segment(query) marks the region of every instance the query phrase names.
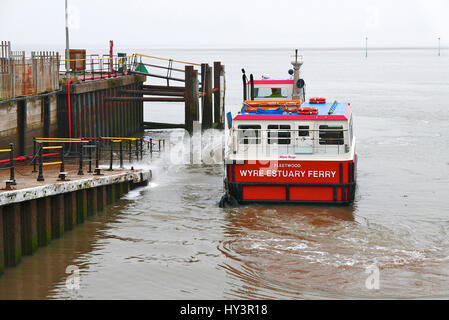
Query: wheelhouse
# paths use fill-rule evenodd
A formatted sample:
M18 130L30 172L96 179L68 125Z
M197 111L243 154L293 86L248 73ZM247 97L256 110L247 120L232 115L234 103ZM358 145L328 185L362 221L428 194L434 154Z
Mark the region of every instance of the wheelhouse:
M265 100L270 99L283 100L287 100L292 99L293 80L267 80L253 80L254 90L254 95L253 100ZM248 82L249 87L251 84L251 82Z

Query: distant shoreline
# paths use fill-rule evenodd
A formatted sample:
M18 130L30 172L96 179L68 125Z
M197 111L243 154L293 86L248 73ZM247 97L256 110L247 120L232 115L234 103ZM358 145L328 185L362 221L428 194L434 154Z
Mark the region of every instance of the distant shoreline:
M297 48L301 51L365 51L366 47L303 47L299 46L285 47L275 47L271 48L263 47L200 47L202 46L194 47L173 47L163 46L121 45L117 45L118 50L128 49L139 50L163 50L186 51L267 51L279 51L292 50ZM64 44L50 44L46 45L38 44L28 44L12 43L13 49L16 50L22 50L27 49L36 50L36 48L44 48L47 50L59 50L64 51ZM394 51L417 50L421 50L434 51L438 50L438 47L368 47L368 51ZM102 49L104 46L97 44L87 44L83 45L73 44L71 48ZM447 50L449 47L441 47L441 50Z

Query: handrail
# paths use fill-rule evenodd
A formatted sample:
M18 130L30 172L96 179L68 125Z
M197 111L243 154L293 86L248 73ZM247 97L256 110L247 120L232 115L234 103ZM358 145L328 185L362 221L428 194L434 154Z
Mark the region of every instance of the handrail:
M129 163L132 163L133 153L135 153L137 160L143 160L143 142L148 142L151 155L153 151L153 143L159 143L159 149L154 151L162 151L161 144L165 148L165 139L153 139L147 140L142 137L108 137L88 138L84 137L76 138L69 138L33 137L34 147L32 156L21 156L14 159L14 145L10 142L10 148L0 149L0 153L10 153L9 158L0 160L0 163L10 163L7 167L3 166L1 170L11 170L10 179L6 181L6 188L10 190L12 185L16 185L15 174L15 161L22 161L28 159L32 159L29 164L33 164L33 173L38 172L37 181L44 181L43 168L47 166L56 165L61 165L59 176L59 181L65 181L67 173L64 171L65 159L70 158L79 158L79 166L78 175L84 175L83 168L83 162L89 162L89 169L88 173L92 173L92 163L95 159L95 175L100 175L100 170L99 166L101 150L106 151L104 144L110 143L111 161L111 168L112 170L113 154L114 150L113 143L120 143L120 167L123 168L123 161L124 151L128 153L129 157ZM64 152L66 144L80 144L79 150ZM44 158L57 157L61 159L49 159L50 161L44 163ZM96 158L92 158L92 148L95 148ZM128 141L127 151L123 148L123 144ZM58 151L43 153L44 150L61 150ZM75 157L69 155L73 152L77 153ZM87 159L83 158L87 153ZM40 171L36 170L38 165ZM135 148L132 146L135 141Z
M120 59L132 58L134 56L125 56L123 57L115 55L112 57L108 56L104 56L100 58L101 57L93 58L75 59L59 59L59 61L64 61L64 62L68 61L69 62L83 61L98 60L96 61L103 60Z
M143 54L136 53L135 55L137 56L149 58L166 61L170 61L178 63L187 64L185 65L190 65L201 66L201 64L190 62L165 58L152 56Z

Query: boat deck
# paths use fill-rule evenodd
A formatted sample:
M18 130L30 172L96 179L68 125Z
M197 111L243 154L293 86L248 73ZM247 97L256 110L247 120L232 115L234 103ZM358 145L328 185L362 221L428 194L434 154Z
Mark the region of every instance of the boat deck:
M276 110L269 110L259 109L255 112L242 112L233 119L236 120L348 120L351 113L351 108L349 103L341 102L334 103L314 104L304 103L301 107L307 107L317 108L318 110L317 114L310 115L300 114L296 112L285 112L280 108Z

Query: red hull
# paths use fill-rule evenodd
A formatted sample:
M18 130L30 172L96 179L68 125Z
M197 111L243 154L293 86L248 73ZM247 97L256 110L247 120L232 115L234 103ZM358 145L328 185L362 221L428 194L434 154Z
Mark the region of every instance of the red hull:
M349 161L276 161L264 162L254 161L234 162L227 165L227 176L225 183L233 197L240 203L251 202L323 203L350 204L354 199L356 175L356 160Z

